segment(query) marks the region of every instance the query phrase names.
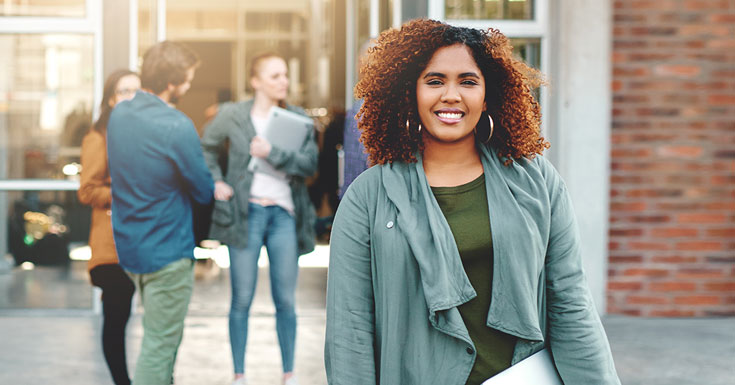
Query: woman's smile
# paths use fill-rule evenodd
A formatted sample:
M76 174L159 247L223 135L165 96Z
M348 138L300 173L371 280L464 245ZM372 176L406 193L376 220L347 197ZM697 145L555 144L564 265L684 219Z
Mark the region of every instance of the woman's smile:
M452 125L460 122L465 115L465 114L462 110L455 108L443 108L434 112L434 113L442 123Z

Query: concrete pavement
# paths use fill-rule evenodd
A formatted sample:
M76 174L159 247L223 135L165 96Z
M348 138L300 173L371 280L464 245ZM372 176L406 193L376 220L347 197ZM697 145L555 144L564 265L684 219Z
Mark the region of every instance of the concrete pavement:
M604 321L622 383L627 385L735 385L735 318L694 319L653 319L609 316ZM100 385L111 384L99 343L100 317L86 310L0 310L0 384L57 384ZM227 314L229 298L229 283L225 270L203 272L197 281L175 372L176 385L226 385L231 382L232 370L227 328ZM323 360L324 326L325 322L324 299L326 268L302 268L297 296L299 321L295 370L302 385L326 385ZM251 330L246 360L249 385L280 385L280 360L266 268L261 268L258 287L251 318ZM133 371L142 335L139 312L130 319L128 345L129 366Z

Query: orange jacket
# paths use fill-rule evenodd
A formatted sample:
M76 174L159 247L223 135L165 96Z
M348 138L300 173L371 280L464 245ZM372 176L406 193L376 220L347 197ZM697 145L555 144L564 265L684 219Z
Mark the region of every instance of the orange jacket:
M88 270L103 264L117 264L118 260L113 238L111 219L111 198L110 178L107 157L106 139L104 135L95 130L91 130L83 139L81 154L82 169L80 187L77 194L81 203L92 206L91 227L89 237L89 243L92 253L91 258L88 263Z

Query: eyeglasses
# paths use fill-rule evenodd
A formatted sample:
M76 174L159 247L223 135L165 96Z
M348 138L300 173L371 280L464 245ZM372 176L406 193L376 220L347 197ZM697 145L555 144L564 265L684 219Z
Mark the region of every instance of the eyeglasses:
M124 96L133 95L140 89L136 88L122 88L124 89L119 89L115 91L115 94L119 96Z

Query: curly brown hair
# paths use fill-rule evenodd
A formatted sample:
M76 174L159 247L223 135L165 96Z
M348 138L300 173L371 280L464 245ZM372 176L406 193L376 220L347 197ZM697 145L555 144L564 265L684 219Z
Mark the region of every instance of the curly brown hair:
M541 111L539 105L531 90L545 83L542 74L512 55L512 48L508 38L495 29L481 30L453 26L433 20L420 19L407 22L398 29L389 29L380 34L360 69L361 78L355 87L355 96L364 101L356 117L361 132L361 141L365 146L371 164L383 164L397 161L416 162L415 152L424 150L420 132L414 129L419 123L416 96L416 81L438 48L462 43L469 48L485 79L485 98L489 114L494 118L494 132L487 145L495 149L506 165L521 157L532 158L550 146L540 134ZM490 123L486 117L479 122Z

